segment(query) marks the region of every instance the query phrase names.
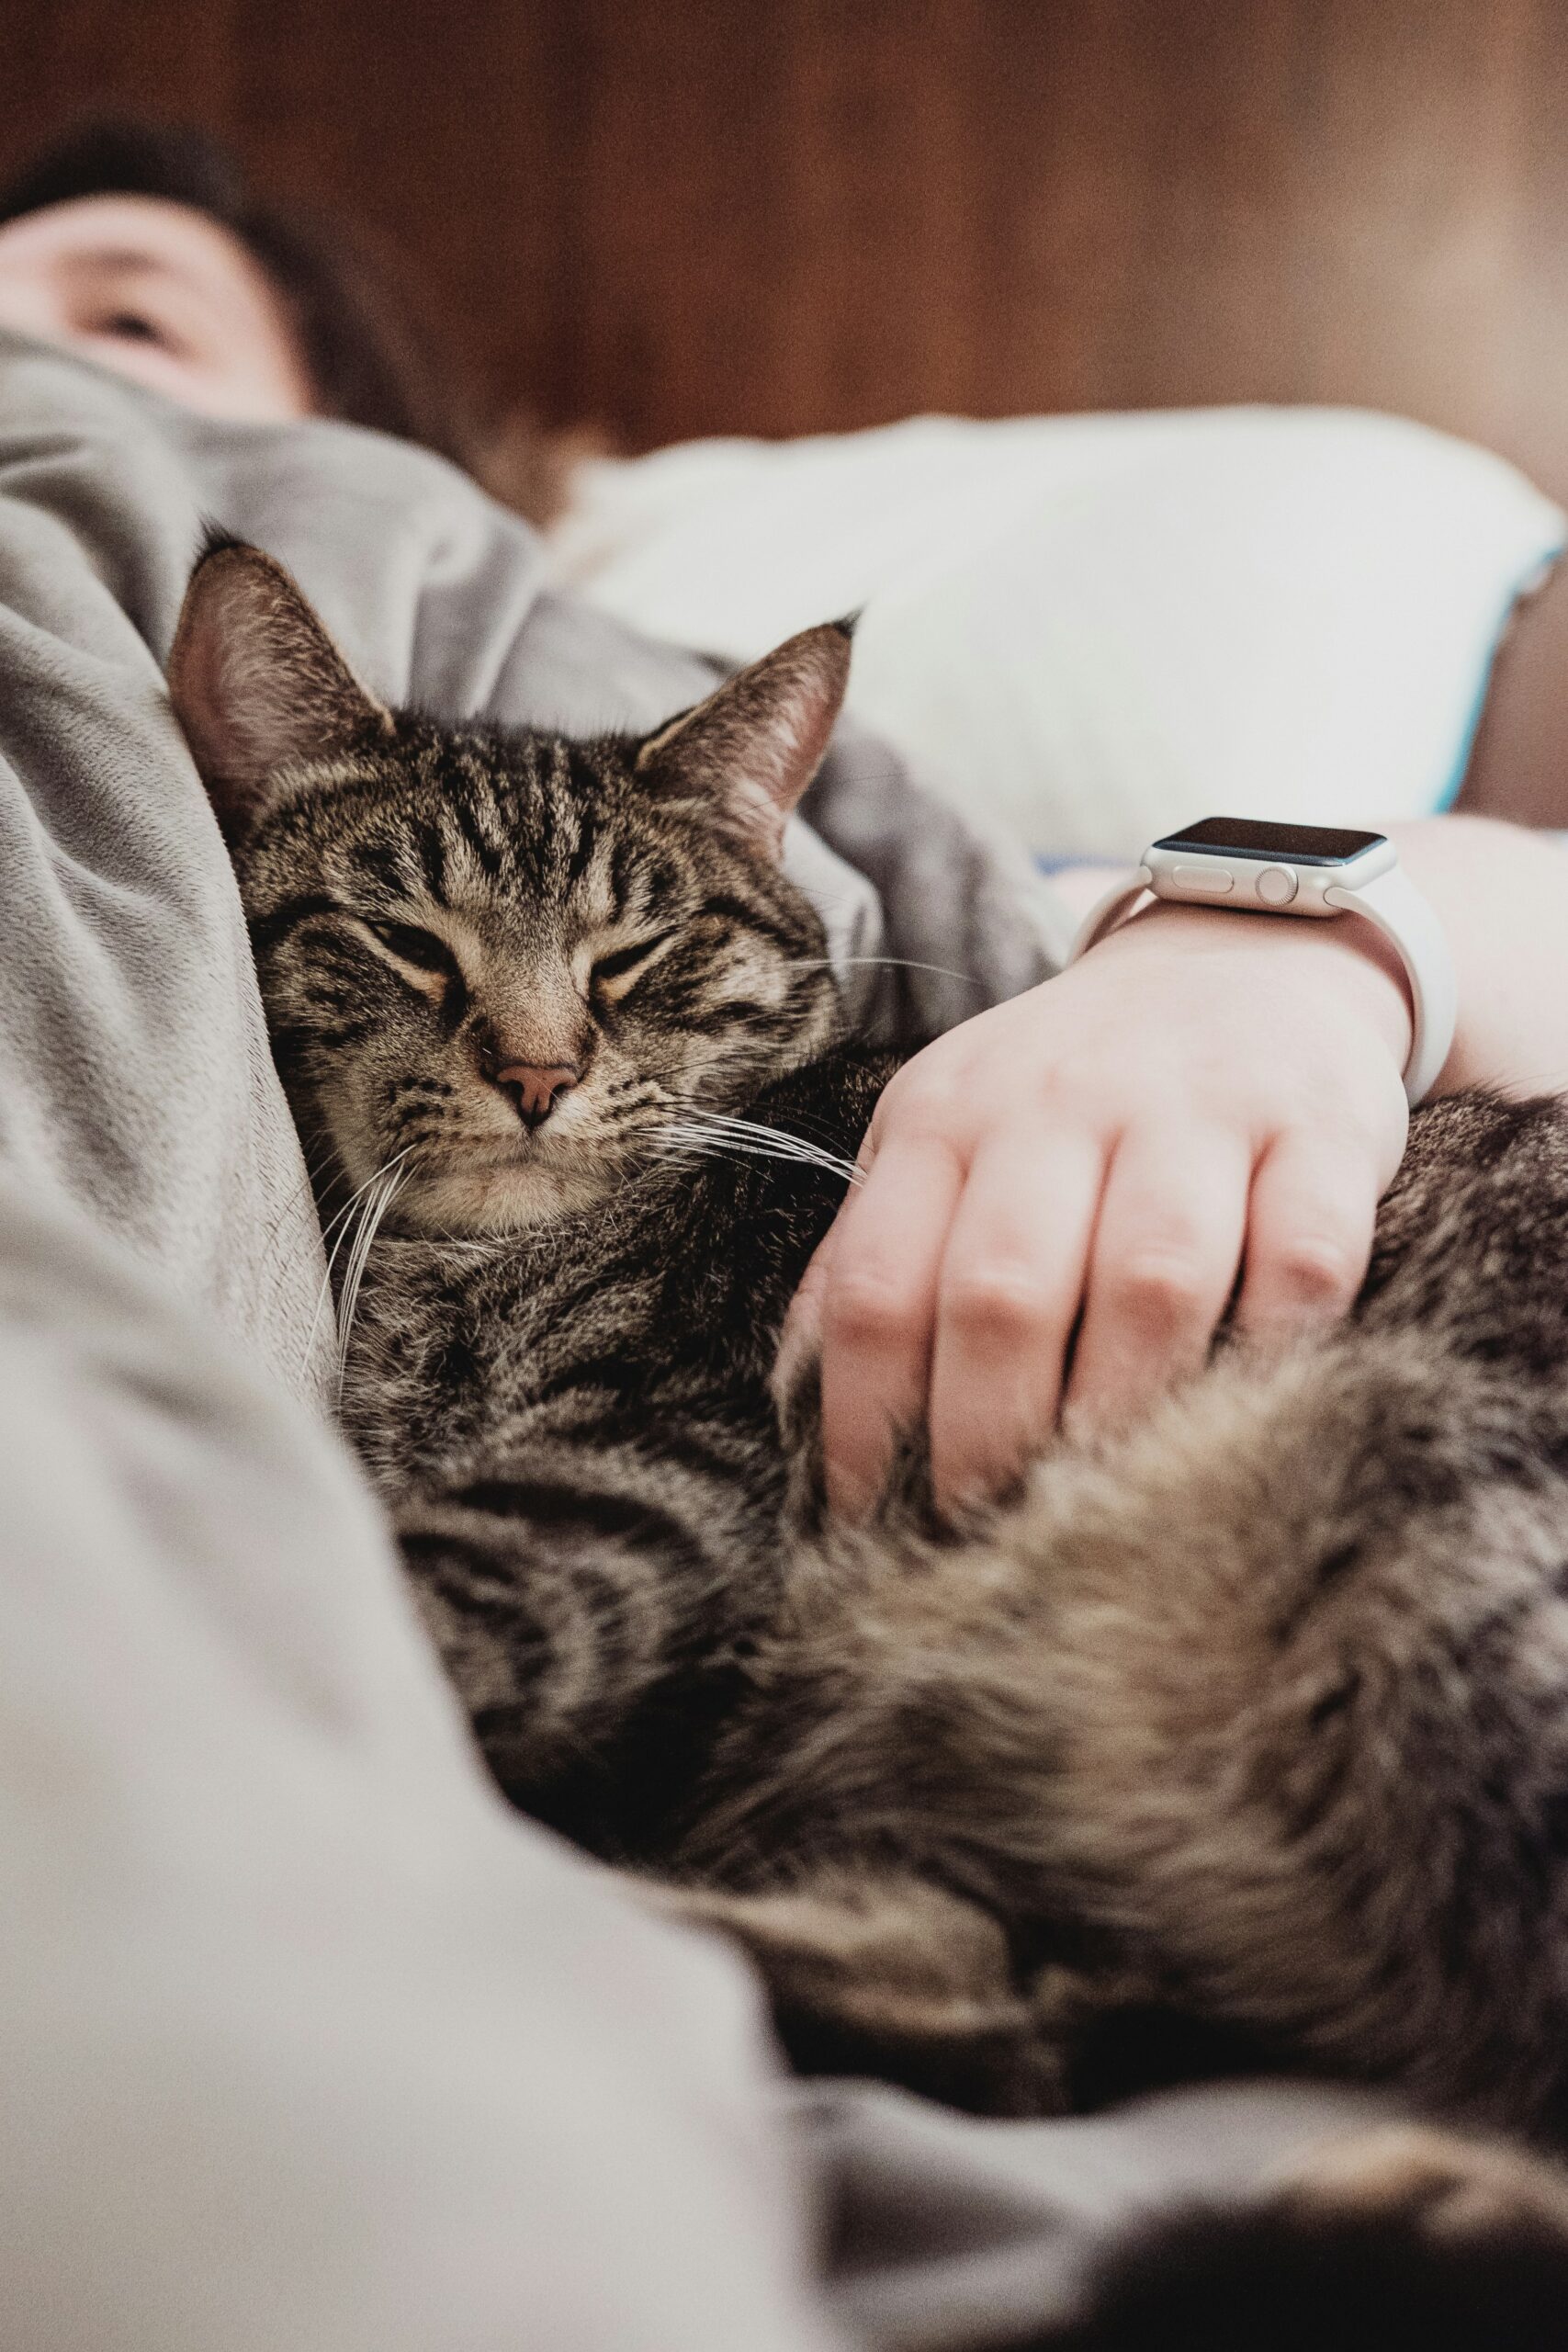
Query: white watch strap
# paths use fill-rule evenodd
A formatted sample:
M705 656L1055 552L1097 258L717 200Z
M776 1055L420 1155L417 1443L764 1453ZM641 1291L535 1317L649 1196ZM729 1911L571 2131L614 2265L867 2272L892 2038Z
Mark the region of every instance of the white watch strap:
M1113 927L1147 890L1153 879L1148 867L1140 865L1134 876L1121 877L1095 902L1082 921L1073 939L1064 967L1078 959Z
M1329 903L1371 921L1400 954L1411 990L1413 1012L1412 1045L1404 1076L1406 1096L1413 1108L1429 1092L1450 1054L1457 1019L1457 989L1451 956L1443 928L1432 908L1397 865L1357 889L1331 887L1323 894Z

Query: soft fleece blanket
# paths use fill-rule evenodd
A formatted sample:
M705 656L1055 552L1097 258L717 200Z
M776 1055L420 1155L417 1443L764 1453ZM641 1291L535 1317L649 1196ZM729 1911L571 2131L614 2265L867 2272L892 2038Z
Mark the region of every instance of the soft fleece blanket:
M1066 2126L980 2127L875 2089L782 2084L744 1969L726 1950L647 1919L609 1879L491 1797L410 1609L372 1503L313 1400L324 1357L321 1250L299 1156L270 1063L232 876L163 691L160 673L202 515L257 540L291 566L375 688L451 713L650 725L705 687L705 667L544 593L530 536L434 458L342 427L242 428L197 421L37 346L0 341L0 2308L28 2352L451 2352L737 2351L1022 2343L1084 2303L1100 2248L1145 2207L1200 2188L1228 2194L1342 2111L1333 2093L1241 2088ZM930 803L890 755L851 740L836 747L790 855L830 915L838 954L912 956L966 976L911 975L868 1010L892 1024L939 1026L1044 970L1023 876Z

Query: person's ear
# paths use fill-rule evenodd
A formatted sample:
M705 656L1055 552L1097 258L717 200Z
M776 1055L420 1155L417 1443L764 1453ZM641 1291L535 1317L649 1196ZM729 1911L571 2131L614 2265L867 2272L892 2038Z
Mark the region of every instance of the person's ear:
M225 835L232 842L244 839L269 805L292 764L330 755L367 738L384 737L393 725L389 712L361 686L309 603L282 566L251 545L219 538L205 548L188 582L167 668L170 697Z
M753 852L774 860L781 854L784 822L809 785L822 758L842 702L849 675L852 623L840 620L806 630L728 678L706 699L669 722L640 747L636 770L650 790L669 804L689 803Z

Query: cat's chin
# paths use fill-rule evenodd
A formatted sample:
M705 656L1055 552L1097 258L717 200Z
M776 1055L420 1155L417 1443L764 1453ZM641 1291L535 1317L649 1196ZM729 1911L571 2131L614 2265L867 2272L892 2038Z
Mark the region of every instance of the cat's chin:
M454 1168L422 1175L397 1196L394 1219L401 1229L444 1235L481 1235L511 1232L561 1219L593 1205L616 1189L622 1172L610 1168L513 1164L498 1168Z

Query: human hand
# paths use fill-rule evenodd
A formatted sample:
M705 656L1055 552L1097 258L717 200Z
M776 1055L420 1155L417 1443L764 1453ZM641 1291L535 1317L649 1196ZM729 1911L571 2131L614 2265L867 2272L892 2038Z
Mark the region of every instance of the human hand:
M962 1024L910 1060L885 1090L859 1158L864 1173L816 1255L790 1313L780 1363L786 1367L819 1343L829 1502L851 1517L867 1510L884 1482L895 1430L928 1424L937 1505L945 1511L1006 1486L1056 1424L1119 1424L1201 1363L1241 1272L1237 1324L1266 1344L1348 1307L1365 1273L1377 1204L1403 1156L1407 1115L1401 1075L1411 1038L1408 1002L1392 955L1363 922L1280 922L1163 904L1137 916L1057 978Z

